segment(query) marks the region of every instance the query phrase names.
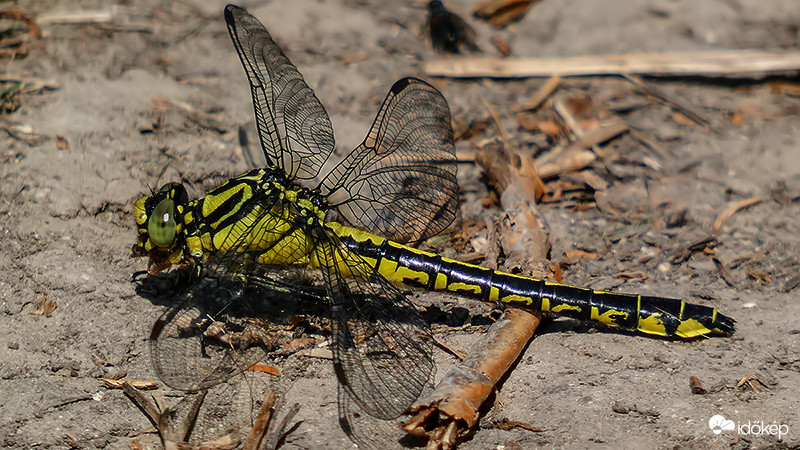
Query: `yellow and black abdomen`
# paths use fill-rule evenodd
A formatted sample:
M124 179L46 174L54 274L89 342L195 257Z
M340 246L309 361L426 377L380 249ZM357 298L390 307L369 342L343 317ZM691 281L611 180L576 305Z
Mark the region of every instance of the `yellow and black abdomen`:
M734 320L709 307L669 298L598 291L514 275L442 257L435 254L414 249L365 232L336 224L332 226L345 244L372 264L380 274L392 282L434 290L445 290L487 301L500 302L516 306L555 313L633 331L660 336L690 338L713 334L731 334L734 330Z

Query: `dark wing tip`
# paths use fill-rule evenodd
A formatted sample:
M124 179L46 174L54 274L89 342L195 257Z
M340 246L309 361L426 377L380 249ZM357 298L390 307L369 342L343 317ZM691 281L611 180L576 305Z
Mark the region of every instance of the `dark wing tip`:
M416 77L405 77L398 80L394 83L390 89L390 94L396 95L411 85L414 84L420 85L428 87L437 92L440 92L436 88L426 81Z
M225 20L228 25L233 25L235 21L236 17L235 16L247 12L242 8L232 4L228 4L224 10L224 16Z
M411 77L405 77L395 82L390 89L391 93L396 95L407 87L414 81L422 81Z

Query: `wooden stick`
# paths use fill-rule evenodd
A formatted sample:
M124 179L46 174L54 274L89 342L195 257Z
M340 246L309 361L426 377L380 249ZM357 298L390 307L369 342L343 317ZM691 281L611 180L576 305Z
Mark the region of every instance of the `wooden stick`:
M542 156L536 160L540 175L542 179L548 179L567 172L580 170L593 162L597 157L596 153L585 149L610 139L628 130L628 125L621 121L615 121L610 124L583 133L582 137L559 150L554 150Z
M201 406L205 398L208 391L203 391L196 395L188 412L183 421L176 422L176 415L174 409L161 406L151 401L128 382L124 382L122 386L124 391L128 396L147 416L157 428L163 444L166 450L178 450L182 443L186 443L196 420Z
M754 78L761 78L769 74L800 71L800 51L731 50L727 51L680 53L612 55L554 58L466 58L434 60L426 63L425 72L430 76L465 78L485 77L498 78L550 77L635 74L659 76L732 76Z
M532 337L541 320L541 313L512 308L508 308L497 322L491 326L486 336L460 365L454 367L428 396L420 400L411 409L412 418L400 426L409 434L429 437L428 448L446 449L454 447L457 439L478 423L480 407L492 392L495 385L514 363ZM430 432L425 425L431 425L435 428Z
M40 26L45 27L54 24L75 24L98 23L109 23L113 21L113 15L111 9L98 9L96 10L79 10L51 12L42 14L37 18L37 22Z

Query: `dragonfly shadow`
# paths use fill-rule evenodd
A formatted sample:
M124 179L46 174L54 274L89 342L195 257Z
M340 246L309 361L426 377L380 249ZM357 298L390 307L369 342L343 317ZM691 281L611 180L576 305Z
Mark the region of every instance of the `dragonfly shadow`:
M280 315L291 314L314 315L325 317L329 310L327 299L321 286L316 286L302 274L286 271L278 278L273 278L274 273L248 274L248 283L226 277L198 276L195 270L187 269L153 274L143 271L133 273L132 279L137 294L149 300L155 305L173 307L189 299L208 305L218 303L222 309L229 302L245 303L259 316L272 312L282 311ZM199 291L192 291L202 281L206 287Z

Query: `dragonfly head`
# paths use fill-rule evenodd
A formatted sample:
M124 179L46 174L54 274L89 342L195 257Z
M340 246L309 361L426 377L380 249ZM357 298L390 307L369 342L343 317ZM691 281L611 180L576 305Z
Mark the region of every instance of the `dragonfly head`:
M188 195L184 185L177 183L169 183L162 186L160 190L138 200L133 208L138 230L137 242L132 247L132 257L149 256L148 272L155 274L183 261L185 254L185 238L183 234L183 222L182 218L188 204Z

